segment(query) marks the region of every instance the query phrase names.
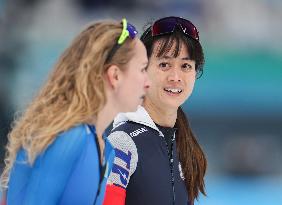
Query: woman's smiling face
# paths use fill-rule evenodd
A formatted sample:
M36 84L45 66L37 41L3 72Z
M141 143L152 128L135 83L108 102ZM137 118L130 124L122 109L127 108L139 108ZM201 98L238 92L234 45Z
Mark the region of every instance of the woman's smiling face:
M177 109L180 105L184 103L192 93L196 77L195 60L191 60L185 43L180 41L179 44L179 51L177 56L175 56L175 52L176 42L173 42L172 46L169 51L164 53L162 56L158 56L159 50L163 42L162 39L160 39L154 43L153 48L152 54L149 60L148 75L151 81L151 85L147 93L145 101L149 101L154 104L163 108L171 109Z

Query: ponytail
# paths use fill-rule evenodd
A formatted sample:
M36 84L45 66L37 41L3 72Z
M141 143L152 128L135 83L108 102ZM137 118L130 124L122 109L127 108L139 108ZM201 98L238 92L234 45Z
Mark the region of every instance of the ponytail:
M204 178L206 171L207 165L207 161L205 156L193 133L188 121L183 110L179 107L177 113L176 128L177 126L176 139L177 151L182 168L183 174L185 178L185 184L188 195L190 205L193 205L196 198L197 200L200 192L206 196Z

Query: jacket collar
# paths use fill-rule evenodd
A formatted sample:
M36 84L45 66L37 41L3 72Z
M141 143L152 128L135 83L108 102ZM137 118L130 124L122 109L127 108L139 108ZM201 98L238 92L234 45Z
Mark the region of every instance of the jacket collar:
M162 135L163 135L158 128L148 113L143 106L138 106L138 108L136 112L119 113L114 120L113 127L114 128L126 122L126 121L130 121L135 122L139 124L143 124L144 125L152 128L156 130Z

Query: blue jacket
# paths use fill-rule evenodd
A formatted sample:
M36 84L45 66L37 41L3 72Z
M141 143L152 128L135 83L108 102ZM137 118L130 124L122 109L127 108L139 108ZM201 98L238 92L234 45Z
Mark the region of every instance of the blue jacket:
M120 152L122 154L116 155L112 171L108 180L108 185L114 185L123 188L126 192L123 196L127 195L124 200L126 205L188 205L188 196L185 185L181 166L176 149L175 134L172 138L172 156L168 154L168 147L163 134L158 128L144 108L140 106L136 112L132 113L119 114L115 119L112 131L108 138L116 150L116 153ZM106 194L106 198L117 195L107 190Z
M60 134L51 145L49 145L45 151L37 157L32 167L27 162L27 156L26 152L23 148L18 152L16 160L11 171L7 195L7 205L53 205L57 204L62 205L99 205L103 203L104 194L107 178L111 169L114 157L114 151L110 143L105 139L104 161L102 166L100 165L99 150L99 145L97 147L95 127L83 124L72 128ZM106 168L104 176L100 177L101 166Z

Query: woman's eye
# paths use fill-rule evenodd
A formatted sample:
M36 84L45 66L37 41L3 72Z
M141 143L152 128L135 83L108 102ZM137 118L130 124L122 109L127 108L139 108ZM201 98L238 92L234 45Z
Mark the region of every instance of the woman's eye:
M169 64L165 62L163 62L159 64L159 67L162 68L168 68L169 66Z
M193 68L190 64L186 63L182 65L182 69L185 71L191 71Z

